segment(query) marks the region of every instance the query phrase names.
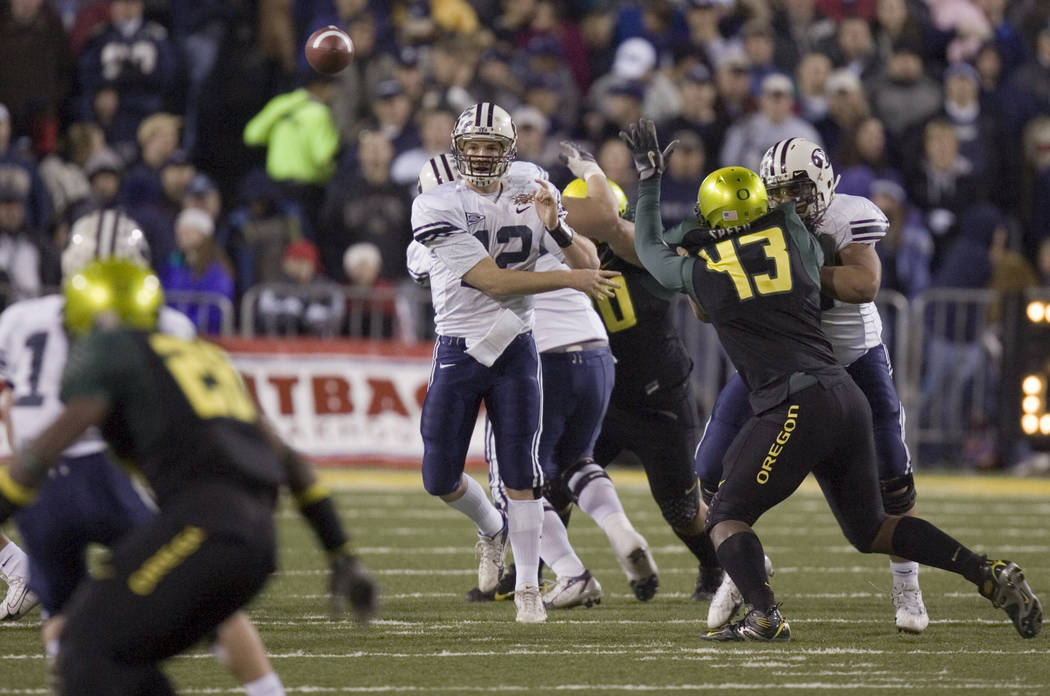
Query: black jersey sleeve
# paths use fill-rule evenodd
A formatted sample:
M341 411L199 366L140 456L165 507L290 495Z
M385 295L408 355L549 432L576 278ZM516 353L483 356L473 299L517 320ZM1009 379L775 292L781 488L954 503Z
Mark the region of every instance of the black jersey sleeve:
M663 287L676 292L692 294L692 267L695 262L693 258L679 256L665 244L662 238L662 225L659 211L660 203L660 189L659 178L655 177L640 184L635 226L635 245L636 251L645 268Z

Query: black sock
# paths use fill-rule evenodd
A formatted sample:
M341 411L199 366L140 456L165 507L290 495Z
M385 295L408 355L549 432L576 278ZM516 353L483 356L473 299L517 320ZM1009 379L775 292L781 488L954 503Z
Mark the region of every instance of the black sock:
M980 567L983 559L956 540L925 520L920 518L905 516L899 520L891 541L892 553L922 564L942 569L959 574L975 584L981 584Z
M718 556L710 539L709 535L705 532L698 534L687 534L674 530L676 534L699 561L701 567L708 568L716 568L720 565Z
M768 584L765 570L764 553L761 542L754 532L748 531L734 534L724 541L717 549L717 555L721 565L734 581L746 603L759 610L765 612L775 604L774 593Z

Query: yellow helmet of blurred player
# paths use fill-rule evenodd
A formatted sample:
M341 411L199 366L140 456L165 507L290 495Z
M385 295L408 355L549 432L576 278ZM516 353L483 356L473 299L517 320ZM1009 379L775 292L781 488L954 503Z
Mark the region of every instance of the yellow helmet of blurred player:
M140 330L152 330L156 328L160 309L164 301L163 291L159 280L149 267L131 260L113 257L94 261L71 275L64 281L63 290L66 301L64 313L66 326L75 335L87 335L96 325L125 327Z
M698 190L696 211L698 219L706 222L713 236L724 236L729 230L749 224L769 211L769 201L765 186L758 174L747 168L738 166L730 166L718 169L710 173L703 181Z
M576 178L565 187L562 192L562 196L568 198L586 198L588 193L588 186L585 180ZM606 179L613 191L618 203L618 212L621 217L627 213L629 206L629 202L625 193L621 187L615 182L610 179Z

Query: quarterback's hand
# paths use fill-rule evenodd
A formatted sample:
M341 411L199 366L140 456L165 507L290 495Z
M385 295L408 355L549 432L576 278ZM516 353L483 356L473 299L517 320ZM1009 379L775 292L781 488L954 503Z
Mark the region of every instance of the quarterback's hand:
M600 299L614 296L616 290L620 287L620 283L617 279L621 274L617 271L594 269L575 269L566 272L571 273L572 282L567 286L586 294L592 299Z
M332 616L337 618L343 615L348 605L359 623L367 623L376 612L378 600L378 589L368 570L355 556L342 552L338 552L332 557L330 587Z
M553 193L551 184L543 179L535 179L534 181L539 185L533 199L533 203L538 217L544 225L546 229L551 230L558 226L559 218L558 202Z
M568 168L573 175L585 181L591 176L597 175L604 176L604 172L597 163L593 155L568 141L561 141L559 147L560 151L559 158Z
M631 150L634 162L639 175L639 180L643 181L662 174L672 153L679 142L675 139L662 150L659 145L654 121L647 119L642 119L636 124L632 123L629 127L628 132L620 131L620 136Z

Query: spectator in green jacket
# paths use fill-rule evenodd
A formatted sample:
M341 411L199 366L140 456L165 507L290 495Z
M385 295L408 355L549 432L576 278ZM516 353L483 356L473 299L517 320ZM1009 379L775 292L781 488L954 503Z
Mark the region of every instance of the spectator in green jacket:
M309 216L321 208L325 185L335 171L337 152L339 148L339 135L333 120L330 105L334 90L333 77L311 71L304 79L304 86L291 92L275 96L245 126L243 138L246 145L267 146L266 170L271 179L278 182L285 196L296 201ZM312 229L306 231L311 237L317 222L310 218Z

